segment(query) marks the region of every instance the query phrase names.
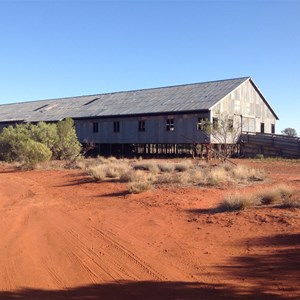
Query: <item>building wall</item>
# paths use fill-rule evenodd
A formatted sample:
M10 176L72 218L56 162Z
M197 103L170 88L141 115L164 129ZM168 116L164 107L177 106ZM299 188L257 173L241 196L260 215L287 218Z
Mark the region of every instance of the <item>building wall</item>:
M199 118L210 118L209 113L194 113L192 114L188 114L157 116L124 117L122 117L99 119L91 119L75 120L76 128L79 140L82 142L87 141L97 143L105 143L112 144L116 143L125 144L139 144L147 143L151 144L168 143L194 143L192 142L203 143L207 142L207 136L197 127ZM167 120L174 120L174 130L168 131L167 128ZM139 131L139 121L145 121L145 131ZM119 122L120 128L120 132L114 132L114 122ZM94 123L98 123L98 132L93 132Z
M233 117L234 121L234 126L240 126L242 131L253 132L261 132L261 123L264 123L264 133L272 133L272 123L275 127L276 118L271 111L255 88L253 86L250 81L247 81L231 93L215 106L213 107L212 112L212 117L219 117L220 113L223 114L227 114ZM242 127L240 125L242 119Z

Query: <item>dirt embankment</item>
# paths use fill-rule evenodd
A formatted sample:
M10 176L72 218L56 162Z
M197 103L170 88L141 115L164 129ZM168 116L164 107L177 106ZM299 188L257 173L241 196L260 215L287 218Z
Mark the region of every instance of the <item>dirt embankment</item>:
M18 171L1 166L0 175L0 299L191 299L300 299L300 209L254 208L239 212L212 213L211 209L217 206L222 197L233 190L233 186L216 189L191 187L181 188L165 187L137 195L128 194L126 185L115 182L96 183L79 170L50 170ZM268 180L248 187L236 187L239 193L254 192L266 186L275 186L283 182L300 191L300 164L296 162L259 162L245 160L237 162L265 169Z

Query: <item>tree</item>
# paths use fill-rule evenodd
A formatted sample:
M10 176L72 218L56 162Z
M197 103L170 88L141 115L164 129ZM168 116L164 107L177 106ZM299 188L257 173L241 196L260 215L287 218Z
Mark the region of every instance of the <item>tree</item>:
M235 146L241 133L241 123L237 119L234 124L234 117L228 114L222 113L217 113L215 118L213 118L213 122L208 122L205 126L204 130L207 134L211 135L211 142L217 143L219 147L219 151L223 156L227 157L231 155L232 153L233 146Z
M0 159L8 162L15 161L21 162L25 167L32 167L39 162L47 161L52 158L60 159L64 159L69 166L79 157L81 149L81 145L78 140L72 119L67 119L56 124L49 124L41 122L36 125L30 124L18 124L15 126L9 126L3 129L2 133L0 135Z
M286 135L289 136L296 137L297 135L297 133L295 129L293 128L286 128L282 131L281 132L281 133Z
M39 162L48 161L51 157L52 153L50 149L45 145L40 142L33 139L32 136L32 129L34 125L28 124L19 124L14 127L10 126L4 129L0 136L0 159L10 162L13 161L17 161L23 164L27 168L32 168Z
M64 159L68 165L71 165L80 155L81 149L81 145L78 140L76 132L74 125L74 121L70 118L68 118L64 120L57 123L57 133L58 137L57 148L57 154L60 159Z

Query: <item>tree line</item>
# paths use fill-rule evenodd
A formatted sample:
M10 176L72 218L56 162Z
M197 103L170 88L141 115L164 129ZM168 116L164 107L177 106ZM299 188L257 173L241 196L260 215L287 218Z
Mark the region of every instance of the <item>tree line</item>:
M56 159L65 160L67 164L70 164L80 156L81 149L81 145L78 140L73 120L69 118L66 119L55 123L50 123L40 122L36 124L27 123L25 124L18 124L14 126L9 126L3 129L0 135L0 160L7 162L19 162L26 167L34 167L37 163L49 161L51 159Z

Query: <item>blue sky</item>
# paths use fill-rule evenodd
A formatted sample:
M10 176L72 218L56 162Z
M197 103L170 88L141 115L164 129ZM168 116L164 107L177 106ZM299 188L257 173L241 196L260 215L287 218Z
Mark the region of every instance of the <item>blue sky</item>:
M0 104L6 103L129 90L198 82L247 76L251 76L280 118L276 130L277 134L286 127L294 127L300 135L300 1L253 1L249 0L231 1L179 1L165 0L115 1L63 0L59 1L43 0L29 1L0 0Z

